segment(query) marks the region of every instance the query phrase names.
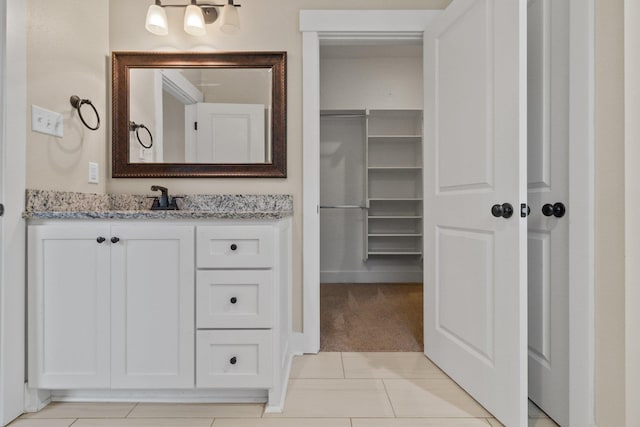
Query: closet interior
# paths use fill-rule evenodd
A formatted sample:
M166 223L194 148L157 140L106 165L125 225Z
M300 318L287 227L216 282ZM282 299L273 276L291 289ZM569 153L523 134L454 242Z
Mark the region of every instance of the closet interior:
M322 43L320 51L320 92L321 96L320 145L320 225L321 317L327 316L338 320L322 319L321 336L341 332L330 326L350 318L340 307L338 295L342 295L352 303L345 310L377 310L366 298L391 298L386 304L401 312L422 311L423 193L422 185L423 99L422 49L421 40L364 40L347 44ZM395 314L353 313L353 322L367 318L367 322L393 322ZM395 319L400 323L417 322L421 325L404 325L414 333L422 333L422 317ZM419 303L419 307L403 307L402 304ZM334 350L350 351L358 348L330 348ZM388 328L378 333L399 333ZM414 338L421 344L422 336ZM351 323L351 330L359 328ZM337 340L346 343L344 337Z

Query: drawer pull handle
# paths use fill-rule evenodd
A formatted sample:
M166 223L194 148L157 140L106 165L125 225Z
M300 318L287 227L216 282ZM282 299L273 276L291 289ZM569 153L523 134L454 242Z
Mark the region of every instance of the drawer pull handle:
M120 241L120 238L116 237L113 237L110 239L113 244L114 244Z
M106 238L101 236L97 238L96 241L100 244L106 241Z
M236 251L237 249L237 245L235 244L231 244L230 248L232 251Z
M237 359L234 355L234 357L232 357L229 361L231 365L235 365L237 363Z
M235 304L237 303L237 299L236 297L232 297L230 300L231 304Z

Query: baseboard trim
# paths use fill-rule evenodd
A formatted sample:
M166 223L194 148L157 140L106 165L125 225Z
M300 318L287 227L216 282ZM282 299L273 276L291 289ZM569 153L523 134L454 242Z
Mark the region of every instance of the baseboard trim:
M254 390L223 389L219 390L55 390L51 391L51 401L56 402L138 402L161 403L262 403L267 402L267 390L258 389Z

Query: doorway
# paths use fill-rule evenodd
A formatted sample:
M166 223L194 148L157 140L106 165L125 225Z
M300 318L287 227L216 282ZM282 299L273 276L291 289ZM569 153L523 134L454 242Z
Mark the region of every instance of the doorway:
M320 48L320 284L321 351L423 351L422 320L422 40L416 39L386 40L322 41Z
M384 14L384 19L374 11L349 12L319 11L321 19L313 20L311 14L301 13L301 27L303 31L304 65L304 112L305 134L304 138L305 156L305 194L304 207L305 282L304 329L308 352L317 352L317 330L318 312L316 296L317 289L314 283L319 275L319 270L313 261L317 256L319 226L315 218L319 203L319 191L315 186L317 182L318 168L313 159L317 159L317 134L319 130L318 115L320 97L312 83L318 81L318 54L321 39L371 37L384 38L393 29L400 31L404 30L421 32L438 13L431 11L411 11L394 25L387 10ZM577 114L572 117L570 153L573 157L576 153L583 162L579 165L573 160L571 173L572 179L583 172L584 182L592 182L592 177L589 173L591 143L578 147L576 137L590 135L588 120L591 114L584 99L572 91L571 102ZM572 366L570 378L571 385L580 384L592 385L592 372L589 362L593 351L584 335L581 333L572 338ZM587 18L581 25L573 25L571 37L571 49L586 51L584 58L593 58L589 50L593 46L585 42L592 27L588 20L589 4L576 7L572 4L572 19ZM592 417L592 402L587 394L573 393L571 397L571 425L587 425ZM572 189L571 198L575 206L584 206L589 209L593 185L588 184L582 188ZM575 262L569 267L574 273L570 288L577 289L575 277L589 278L589 263ZM576 247L577 235L588 236L592 234L589 222L592 215L588 214L585 221L581 219L577 221L582 227L577 234L572 230L571 248ZM579 68L572 65L572 81L579 82L590 89L589 72L580 73ZM572 310L572 323L582 316L583 324L592 325L592 319L588 318L588 310L583 310ZM589 290L583 289L583 293L570 302L570 307L575 308L578 301L589 301ZM581 244L589 256L589 238ZM352 31L367 33L346 35L342 31ZM323 19L333 24L322 25ZM581 376L576 374L581 367ZM584 331L593 333L588 327ZM585 90L586 97L591 92ZM588 61L584 69L588 69Z

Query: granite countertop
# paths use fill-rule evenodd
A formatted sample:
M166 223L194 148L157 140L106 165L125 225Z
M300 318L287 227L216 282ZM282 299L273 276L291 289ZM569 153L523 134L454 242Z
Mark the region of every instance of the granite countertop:
M204 219L209 218L232 219L278 219L293 216L293 201L291 195L179 195L177 201L180 210L150 210L153 196L139 195L97 194L37 190L27 190L25 208L23 215L24 219Z

